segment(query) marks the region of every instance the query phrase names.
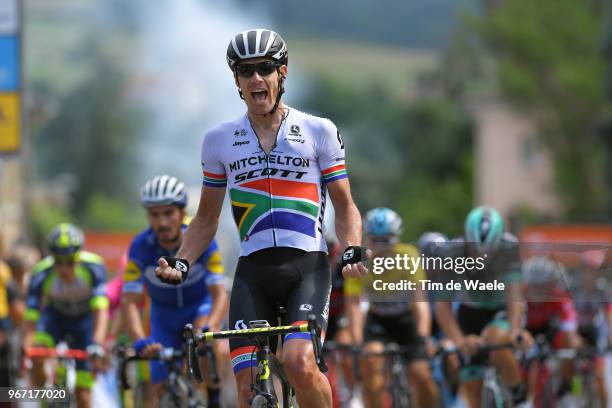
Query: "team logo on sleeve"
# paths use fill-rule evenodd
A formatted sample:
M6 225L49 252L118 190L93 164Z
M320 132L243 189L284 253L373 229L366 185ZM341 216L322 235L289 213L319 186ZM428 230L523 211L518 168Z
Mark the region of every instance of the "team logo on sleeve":
M133 281L140 279L141 275L141 271L139 267L137 266L135 262L130 260L127 265L125 271L124 277L124 281L128 282Z

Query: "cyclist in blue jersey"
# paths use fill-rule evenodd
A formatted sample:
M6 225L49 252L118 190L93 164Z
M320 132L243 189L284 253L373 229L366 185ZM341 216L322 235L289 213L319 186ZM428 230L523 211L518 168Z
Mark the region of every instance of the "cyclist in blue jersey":
M25 322L24 349L34 346L54 347L58 342L65 341L71 349L86 349L91 357L104 357L103 343L105 339L108 317L108 300L105 295L106 270L102 258L97 255L82 250L84 240L82 231L74 225L63 223L55 227L48 236L48 246L50 255L39 262L33 268L26 301L27 307L24 318ZM93 385L92 370L101 368L101 360L97 359L94 366L88 361L76 361L76 398L78 407L91 407L91 389ZM43 359L34 359L31 373L32 385L37 388L45 387L46 375Z
M244 328L249 321L265 319L272 325L277 325L275 310L278 303L286 308L286 324L298 324L314 314L322 328L326 329L331 283L323 227L327 191L335 208L335 230L343 249L344 276L360 276L366 273L361 245L361 217L351 195L345 164L344 144L339 132L330 120L312 116L284 104L281 100L288 71L288 55L286 43L276 32L264 29L255 29L240 33L233 38L228 47L226 57L240 96L246 103L247 113L239 118L222 124L208 131L202 145L203 187L198 211L188 229L182 246L175 259L160 259L157 275L165 281L179 283L190 273L190 266L212 239L218 227L220 212L227 189L231 198L233 213L241 238L241 254L234 279L230 304L230 326ZM283 366L289 380L296 390L296 396L300 407L331 407L330 385L315 363L309 335L296 333L286 336L282 354ZM233 366L238 386L240 407L246 407L251 396L251 370L255 365L254 345L246 340L232 338L230 345Z
M150 226L135 237L130 245L122 292L122 302L123 314L129 334L133 341L135 350L143 356L152 356L163 347L182 348L182 330L185 324L191 323L198 328L209 327L218 331L227 311L228 303L220 252L214 239L195 259L189 279L179 287L159 282L154 271L160 256L174 256L184 237L187 197L184 184L176 178L166 175L159 175L148 181L142 188L140 195L142 204L145 208ZM163 363L152 361L150 365L150 379L155 392L147 395L152 397L162 391L161 382L167 378L168 372ZM209 406L213 407L219 404L219 389L209 382L208 389ZM139 307L143 300L151 307L144 308L148 316L141 317Z

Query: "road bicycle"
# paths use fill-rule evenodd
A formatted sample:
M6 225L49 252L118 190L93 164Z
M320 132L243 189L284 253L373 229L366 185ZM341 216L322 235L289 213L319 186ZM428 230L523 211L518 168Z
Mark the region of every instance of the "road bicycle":
M204 408L206 405L193 387L192 383L183 373L183 364L186 357L185 351L181 350L177 350L171 347L163 348L153 357L144 357L135 353L133 349L129 349L124 347L116 348L116 352L119 362L119 379L122 391L134 388L128 380L127 371L127 367L130 362L139 361L148 361L153 360L163 362L166 366L168 370L168 379L164 383L164 391L160 399L160 407L164 408L177 407ZM216 369L216 363L214 354L211 349L207 348L203 350L198 350L195 357L204 356L208 359L212 382L218 382L219 380ZM142 396L135 393L135 405L140 406L142 402Z
M76 362L79 361L93 359L85 350L77 349L70 349L66 341L61 341L54 348L44 347L31 347L25 350L25 357L30 358L52 358L56 360L58 365L54 371L51 382L53 393L48 400L47 407L69 407L76 406Z
M316 364L322 372L327 372L327 367L321 353L320 328L317 324L314 315L309 315L307 323L291 326L272 326L265 320L250 321L247 329L213 332L195 333L191 324L187 324L183 330L183 334L188 353L188 372L200 383L203 379L197 360L196 347L201 342L211 342L218 339L235 338L249 338L255 345L255 351L257 366L256 376L251 382L251 388L254 394L250 401L251 408L277 408L282 401L282 408L297 407L295 391L289 382L280 362L270 348L269 337L299 332L310 333ZM281 383L281 399L278 398L274 385L274 377ZM279 307L279 318L283 313L283 309Z
M334 408L348 408L360 403L361 397L360 389L358 386L359 368L359 347L349 344L341 343L337 343L333 341L326 341L323 346L322 351L329 368L327 375L329 381L332 388L333 404ZM351 373L352 374L345 374L343 364L342 363L349 360ZM345 376L349 375L352 377L350 381Z
M558 390L562 382L560 367L563 361L572 360L573 375L570 387L570 394L573 398L571 405L577 408L588 408L601 406L600 400L595 377L595 358L611 351L610 347L604 350L593 347L584 347L577 349L554 349L546 340L545 336L537 336L535 345L528 353L525 360L527 367L536 362L539 366L534 401L534 407L539 408L553 408L560 406L558 398Z
M324 351L333 356L336 361L340 359L340 356L352 358L353 365L353 370L356 382L360 382L361 378L365 375L369 375L369 372L362 373L359 363L360 357L380 357L385 358L385 366L384 373L387 378L387 388L393 408L409 408L412 403L412 395L406 371L405 356L413 352L413 349L393 343L386 344L384 350L379 352L364 352L360 346L349 345L345 344L336 344L331 342L325 344ZM355 390L351 388L351 396L355 395Z
M477 356L486 357L483 363L478 363L483 369L483 385L481 395L481 408L510 408L514 406L512 395L506 386L502 383L496 368L489 362L488 354L493 351L510 348L513 349L514 345L511 343L501 343L503 344L484 345L480 347L477 354L471 358L461 354L457 348L449 348L439 350L438 354L443 358L451 354L458 354L461 361L462 365L466 366L470 365L470 361Z

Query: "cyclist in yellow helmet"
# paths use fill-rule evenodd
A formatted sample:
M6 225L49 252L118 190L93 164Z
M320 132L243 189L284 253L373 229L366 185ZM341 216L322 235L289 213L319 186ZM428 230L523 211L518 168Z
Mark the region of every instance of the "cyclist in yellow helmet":
M48 237L47 243L50 254L34 266L27 296L27 307L25 315L25 326L24 347L37 346L54 347L59 341L65 341L70 348L87 350L91 357L103 357L104 353L103 343L106 336L108 299L105 294L106 268L100 256L82 250L84 239L83 232L77 227L68 223L62 223L53 228ZM86 407L91 406L91 389L93 385L93 367L89 361L77 361L76 391L77 405ZM31 378L33 387L43 387L46 381L43 360L34 358Z

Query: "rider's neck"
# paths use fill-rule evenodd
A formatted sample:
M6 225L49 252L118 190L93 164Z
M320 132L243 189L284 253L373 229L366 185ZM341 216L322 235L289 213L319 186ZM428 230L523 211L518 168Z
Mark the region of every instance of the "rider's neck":
M287 111L287 107L281 102L278 107L274 113L261 114L250 111L248 113L249 118L253 127L257 130L261 130L265 132L278 129Z

